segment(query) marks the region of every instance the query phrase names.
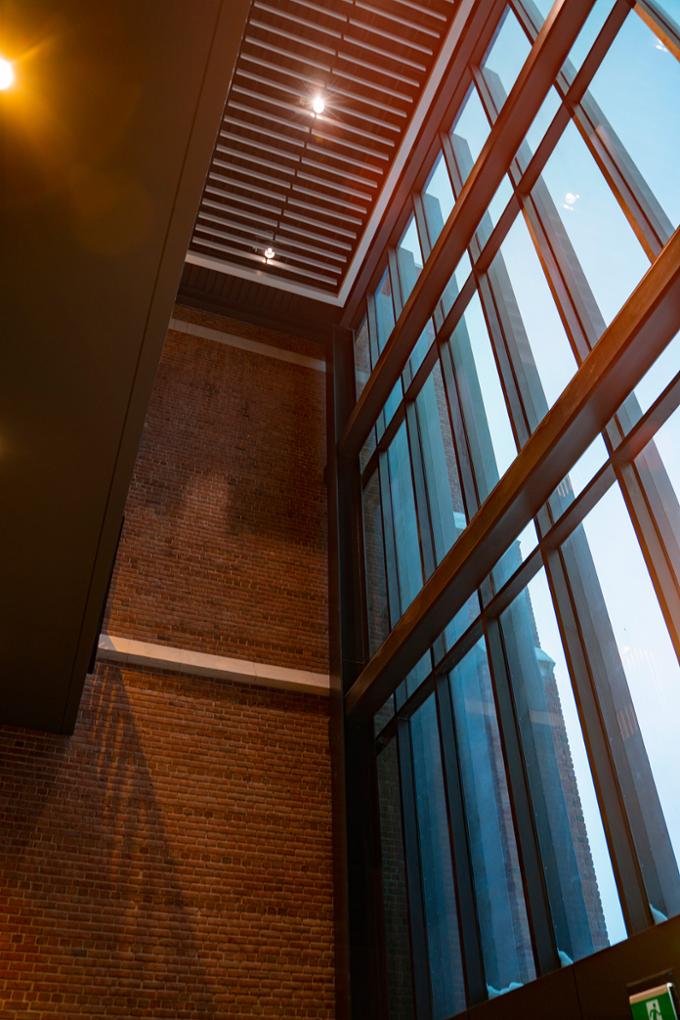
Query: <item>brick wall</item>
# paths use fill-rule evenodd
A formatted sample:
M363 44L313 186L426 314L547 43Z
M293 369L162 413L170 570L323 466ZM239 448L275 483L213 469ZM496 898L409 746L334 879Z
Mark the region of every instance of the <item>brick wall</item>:
M333 967L331 801L327 699L100 663L86 686L75 734L68 738L0 727L0 1017L81 1018L330 1018L333 1014ZM115 635L292 667L327 672L324 376L319 371L170 331L164 349L131 488L105 629ZM187 310L178 310L191 321L318 358L321 350L312 344Z
M233 1020L255 1017L332 1018L333 994L330 786L326 705L322 698L268 691L215 681L100 665L87 685L75 733L70 739L7 728L0 732L0 1016L10 1018L202 1018Z
M168 332L126 507L126 521L114 576L105 630L116 635L284 666L327 673L327 582L324 402L326 384L322 372L172 331ZM177 313L199 324L242 335L280 348L295 345L296 352L322 358L321 346L181 308Z

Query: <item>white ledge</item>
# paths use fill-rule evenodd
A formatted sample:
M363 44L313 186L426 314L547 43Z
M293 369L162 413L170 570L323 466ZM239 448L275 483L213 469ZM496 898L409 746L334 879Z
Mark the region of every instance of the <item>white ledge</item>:
M169 323L169 329L178 332L208 340L275 359L323 373L327 370L324 361L248 338L192 323L179 318L172 317Z
M130 664L242 683L263 687L321 695L329 695L330 684L329 675L256 662L203 653L188 649L155 644L102 633L99 639L98 650L98 660Z

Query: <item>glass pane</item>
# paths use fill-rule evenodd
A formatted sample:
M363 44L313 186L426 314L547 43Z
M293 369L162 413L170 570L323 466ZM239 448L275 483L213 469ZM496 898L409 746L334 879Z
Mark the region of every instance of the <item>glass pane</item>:
M392 520L394 531L394 550L397 566L399 605L393 613L393 623L406 610L415 596L421 590L423 579L420 556L419 537L406 426L402 422L387 451Z
M595 0L593 7L580 32L562 68L569 82L571 82L583 63L614 5L615 0Z
M641 18L631 13L625 21L590 86L589 90L670 221L668 235L680 221L680 64Z
M436 561L440 562L466 526L467 521L441 369L438 363L418 395L415 402L434 542Z
M680 716L680 669L619 486L613 486L563 546L563 555L575 593L584 638L596 680L599 698L654 915L657 920L680 912L680 877L677 860L680 852L680 799L677 794L677 778L680 773L680 744L677 738L677 721Z
M591 289L602 317L594 326L598 337L613 318L649 267L649 262L613 195L574 125L570 122L547 163L541 180L546 184L558 215L554 218L561 247L567 260L580 266ZM540 189L536 200L541 201Z
M428 650L411 671L397 689L395 695L397 708L401 708L409 696L413 694L429 675L432 669L431 652Z
M400 240L396 250L400 283L403 303L406 302L412 290L423 267L423 260L416 226L415 217L411 218Z
M365 316L354 338L355 389L357 400L360 395L370 375L371 370L369 344L368 327L368 322Z
M460 400L480 498L484 499L516 456L516 447L496 366L478 295L475 293L449 342Z
M481 247L485 243L513 195L513 188L510 180L506 173L503 178L489 205L480 222L477 232L478 239Z
M391 333L395 323L395 317L389 273L386 269L375 292L374 297L377 334L376 338L378 353L382 351ZM374 356L373 364L378 360Z
M472 270L472 265L467 250L463 252L459 262L449 280L441 298L441 307L444 315L446 315L453 305L455 300L469 276Z
M394 715L394 695L390 695L386 700L383 705L376 713L374 717L374 735L377 737L386 725L390 722Z
M666 549L666 554L680 584L680 407L668 419L637 458L636 462L659 533Z
M451 140L463 183L464 182L481 151L490 131L490 126L477 91L473 85L451 130Z
M515 372L520 387L530 429L534 430L576 371L576 362L523 216L518 215L491 267L490 277Z
M435 338L435 332L432 320L429 320L414 347L408 362L410 376L413 377L429 350Z
M362 497L367 617L369 651L372 655L389 634L389 624L382 516L380 500L380 487L378 471L375 470L364 488Z
M475 895L488 993L492 997L532 979L535 972L510 803L486 652L484 642L480 641L461 661L450 675L450 687L475 889Z
M383 408L378 417L375 428L377 440L380 441L386 429L402 402L403 394L402 380L400 378L393 388Z
M423 206L431 245L434 245L454 205L454 197L451 183L443 154L440 153L435 163L423 193Z
M497 562L491 573L494 591L499 591L505 583L538 545L538 536L534 522L531 519L510 546Z
M542 569L500 617L515 703L559 954L563 965L592 953L626 936L611 863L564 653L545 573Z
M408 908L403 838L400 782L396 741L392 741L377 757L377 775L379 807L385 960L389 1020L414 1020Z
M551 496L550 503L554 518L559 517L573 502L575 498L586 486L608 459L608 452L602 436L598 435L573 466Z
M465 1008L465 997L458 931L456 897L454 887L446 804L441 761L435 700L433 694L413 716L410 723L422 876L422 882L432 994L432 1020L444 1020Z
M676 377L680 369L680 334L677 334L624 401L617 412L616 420L623 434L628 434L639 421L643 414L651 407L666 388ZM619 438L618 430L611 430L617 442Z
M680 333L678 333L668 345L636 386L634 392L642 413L648 410L675 376L680 370Z
M483 63L482 69L499 108L502 104L504 99L511 90L531 49L529 41L514 14L508 8L502 19L500 27Z
M520 148L520 157L523 161L523 165L528 164L529 159L537 149L556 113L560 105L561 101L557 91L552 85L527 133L525 145Z

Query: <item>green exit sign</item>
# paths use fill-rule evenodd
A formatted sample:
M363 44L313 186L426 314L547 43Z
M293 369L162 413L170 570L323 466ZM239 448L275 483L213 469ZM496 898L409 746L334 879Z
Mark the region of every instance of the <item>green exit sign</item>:
M629 999L633 1020L678 1020L678 1015L676 1011L672 985L666 984L634 995Z

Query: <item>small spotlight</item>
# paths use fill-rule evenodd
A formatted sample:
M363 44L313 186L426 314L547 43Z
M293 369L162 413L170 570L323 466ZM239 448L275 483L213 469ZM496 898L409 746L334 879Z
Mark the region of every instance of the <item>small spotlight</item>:
M0 90L7 90L14 84L15 78L14 68L10 61L0 57Z
M312 103L312 108L315 114L319 115L323 113L326 105L324 97L320 93L314 96Z
M269 261L275 258L276 253L274 249L269 247L264 250L264 256L267 261Z

